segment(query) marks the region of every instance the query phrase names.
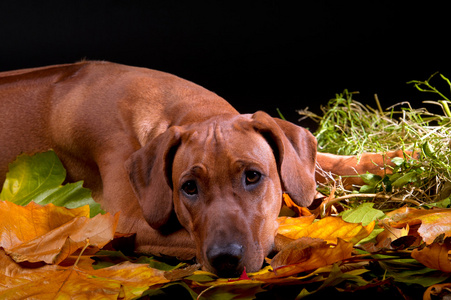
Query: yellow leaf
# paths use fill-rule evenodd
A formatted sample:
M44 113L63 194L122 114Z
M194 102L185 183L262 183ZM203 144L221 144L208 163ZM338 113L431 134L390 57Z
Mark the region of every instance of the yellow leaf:
M315 219L315 215L311 215L309 216L305 216L293 218L291 217L279 217L277 220L279 224L279 227L277 233L283 235L287 237L293 236L293 232L298 232L303 229L312 224Z
M100 248L113 239L119 216L111 216L110 214L98 215L89 220L89 206L73 209L69 209L52 205L41 206L32 202L24 207L5 201L0 201L0 246L17 262L43 262L56 265L78 249L84 247L88 241L90 245Z
M374 228L376 222L372 222L366 226L362 226L361 224L344 222L340 217L327 217L307 226L298 226L296 222L292 220L285 220L282 225L287 224L286 226L282 226L283 233L281 233L279 228L279 233L287 237L294 239L305 237L319 238L331 243L337 243L337 238L343 239L345 241L355 244L370 234ZM309 217L300 217L304 219ZM288 224L292 224L291 228Z
M164 271L149 268L146 264L134 264L127 262L116 265L112 267L99 270L88 270L82 269L76 266L68 267L63 267L56 265L46 265L40 268L30 269L24 268L14 262L0 249L0 294L6 299L38 298L41 299L118 299L119 296L124 299L131 299L139 296L150 286L157 284L162 284L168 282L164 275Z
M62 207L58 207L51 204L44 206L39 205L32 202L24 207L20 206L8 201L0 201L0 235L1 237L0 246L6 248L33 239L50 231L70 221L76 217L89 217L89 207L85 206L74 209L69 209Z

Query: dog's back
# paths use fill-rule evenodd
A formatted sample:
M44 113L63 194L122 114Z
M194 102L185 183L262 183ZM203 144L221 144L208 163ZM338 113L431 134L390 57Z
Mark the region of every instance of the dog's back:
M64 65L15 71L0 73L0 110L2 114L0 121L0 181L3 181L6 171L8 163L12 162L19 153L26 152L31 152L46 151L52 147L48 129L48 120L44 114L48 113L52 110L51 106L52 98L48 95L52 93L50 87L68 73L74 73L84 65L82 63L77 65Z
M12 71L0 73L0 110L2 114L0 121L0 183L4 180L8 165L21 153L33 154L51 149L55 150L68 171L69 180L85 180L86 185L92 188L100 186L98 168L99 156L106 152L103 148L123 147L123 141L127 141L126 145L134 148L125 150L131 153L141 147L152 138L162 133L171 125L202 121L216 114L229 113L238 114L227 102L215 94L197 85L170 74L144 68L133 67L106 62L83 61L78 63Z

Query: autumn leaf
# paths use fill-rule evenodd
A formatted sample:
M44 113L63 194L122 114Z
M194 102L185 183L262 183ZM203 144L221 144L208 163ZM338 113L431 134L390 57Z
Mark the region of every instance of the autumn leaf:
M75 297L95 299L115 299L119 297L129 299L139 296L152 285L169 282L163 271L150 268L148 264L135 264L127 261L113 266L97 270L92 269L92 260L85 256L78 256L75 260L70 254L82 247L89 245L101 248L113 238L118 218L109 214L99 215L89 219L89 206L73 209L69 209L52 205L41 206L32 202L24 207L15 204L7 201L0 201L0 248L0 284L0 293L7 298L31 298L37 296L41 299L53 299L61 297ZM49 264L39 267L27 268L17 263L25 261L30 262L38 262L43 261ZM64 265L56 265L64 260ZM74 264L70 265L71 260Z
M278 224L279 222L279 227L277 233L288 237L292 237L294 232L298 232L304 229L312 224L315 219L315 215L311 215L309 216L305 216L293 218L291 217L279 217L277 220Z
M300 206L295 203L287 193L283 193L282 195L283 203L290 209L298 216L309 216L313 214L306 208Z
M63 260L78 249L84 247L89 239L89 245L100 248L113 239L119 215L113 216L109 214L98 215L89 220L89 206L73 209L69 209L51 204L44 206L39 205L32 202L24 207L15 204L8 201L0 201L0 237L1 235L0 246L17 262L44 262L48 264L57 264Z
M321 239L307 237L303 237L293 241L289 244L283 249L273 258L271 262L271 266L275 269L282 266L300 263L305 261L309 259L315 249L323 247L327 242Z
M309 225L306 224L311 220L308 215L307 217L279 219L280 228L278 233L283 235L292 239L297 239L303 237L319 238L331 243L337 244L337 237L345 241L355 244L370 234L374 228L376 222L372 221L369 225L365 226L355 223L349 223L344 221L339 217L327 217Z
M396 228L392 227L385 222L381 222L384 229L382 232L377 235L376 240L377 244L375 246L380 249L383 248L390 248L392 242L401 238L404 237L408 236L409 232L409 225L407 224L405 228Z
M54 265L46 265L39 268L27 269L17 264L13 261L0 249L0 292L3 298L8 299L37 298L42 299L58 299L62 298L73 299L118 299L119 297L125 299L131 299L140 295L151 286L165 283L169 281L164 276L164 271L153 269L144 264L133 264L129 262L125 262L111 267L98 270L85 270L77 266L65 267Z
M290 215L297 214L301 217L278 217L279 227L275 242L280 245L279 253L271 259L265 258L270 265L254 273L245 273L239 278L219 278L214 274L198 270L202 266L163 260L153 257L125 255L117 251L95 252L113 238L117 216L99 215L91 219L88 206L72 209L49 205L43 206L31 203L22 208L9 202L0 202L0 291L1 297L52 299L56 298L131 299L142 296L156 296L167 295L181 288L192 299L253 298L259 293L286 285L305 286L297 297L312 294L326 287L336 287L350 292L354 289L349 287L377 284L378 276L368 263L368 259L385 271L384 275L394 282L411 283L421 283L423 287L443 281L451 265L447 257L447 246L438 242L411 252L415 259L410 258L411 246L397 256L399 247L393 244L401 240L421 226L434 226L433 215L438 219L434 224L446 223L449 210L418 210L411 209L395 211L387 222L378 223L386 230L378 236L379 245L393 250L387 258L383 252L373 255L363 251L361 247L352 248L357 243L376 236L374 221L385 217L382 212L372 207L373 203L365 203L354 209L347 210L340 217L328 217L318 220L305 208L297 207L285 193L283 202L289 207ZM80 203L71 191L72 187L61 186L62 171L58 166L52 164L42 168L39 181L27 183L30 170L23 166L28 171L11 173L7 191L2 194L18 202L36 199L42 204L50 200L58 205L77 207ZM52 181L59 183L53 187L48 187L48 191L36 192ZM403 270L398 273L385 267L389 263L399 263L394 268ZM357 252L363 253L364 257L352 255ZM413 264L421 269L411 269ZM19 160L19 167L26 160Z
M451 263L448 254L451 249L451 238L447 237L443 242L436 241L422 249L414 249L411 254L413 258L427 267L433 269L441 270L441 271L449 273L451 272Z
M434 242L435 238L442 234L446 237L451 235L451 209L435 209L427 210L404 207L386 214L393 221L389 223L392 227L401 228L406 226L407 224L411 227L419 224L418 233L428 245Z
M429 287L428 288L425 292L423 296L423 300L440 299L447 299L451 293L451 283L444 283L442 284L436 284ZM431 295L435 296L434 299Z
M303 237L297 240L276 255L271 262L274 272L269 272L252 277L257 280L260 280L281 277L285 277L326 266L351 257L353 248L353 244L351 242L347 242L339 238L337 239L338 243L336 245L327 243L326 241L320 239Z

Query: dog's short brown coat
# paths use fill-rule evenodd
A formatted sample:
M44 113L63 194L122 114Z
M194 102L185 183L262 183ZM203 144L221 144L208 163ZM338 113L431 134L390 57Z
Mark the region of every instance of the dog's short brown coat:
M383 156L363 157L358 164L356 158L319 154L317 159L316 140L307 130L288 122L274 118L263 112L242 116L221 97L197 85L167 73L105 62L85 62L0 73L0 182L4 180L8 165L21 153L34 153L51 149L57 153L67 170L69 181L84 180L86 186L92 190L94 198L110 213L121 212L118 232L136 232L136 250L156 254L170 255L185 259L195 256L205 269L227 276L239 273L245 266L248 272L257 271L261 266L264 258L272 248L277 227L276 218L280 210L282 192L287 192L297 204L308 207L315 195L315 169L317 160L324 170L342 174L351 174L368 169L381 172L375 164L383 165ZM318 174L317 180L325 179Z

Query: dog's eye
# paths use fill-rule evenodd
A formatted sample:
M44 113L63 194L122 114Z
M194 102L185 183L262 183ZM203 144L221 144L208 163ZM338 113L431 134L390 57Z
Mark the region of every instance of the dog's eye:
M182 190L188 195L194 195L198 193L197 185L196 185L195 181L191 180L190 180L186 182L182 185Z
M251 185L257 183L260 179L262 174L256 171L246 171L245 174L245 181L247 185Z

